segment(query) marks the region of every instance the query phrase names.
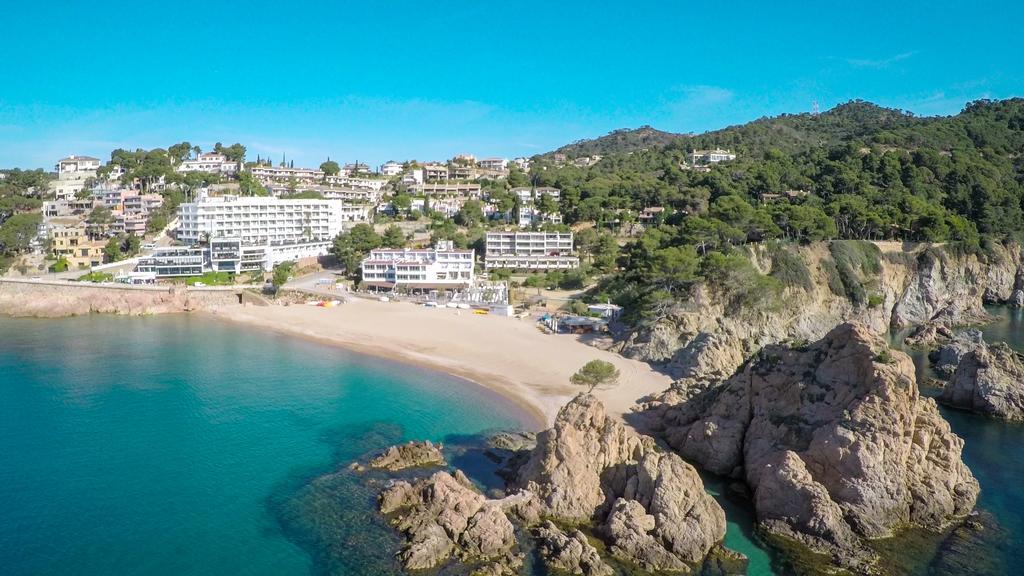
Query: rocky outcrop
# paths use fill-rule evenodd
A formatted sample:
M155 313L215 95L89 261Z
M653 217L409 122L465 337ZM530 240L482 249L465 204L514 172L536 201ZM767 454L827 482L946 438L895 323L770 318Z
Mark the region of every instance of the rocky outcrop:
M686 570L687 565L701 562L711 548L721 542L725 532L725 513L703 488L703 484L693 467L674 454L657 451L653 439L628 431L620 422L606 415L603 405L591 395L583 394L571 401L560 411L553 428L538 434L536 449L519 473L519 485L538 496L547 516L572 522L593 521L609 542L614 555L652 570Z
M985 346L982 331L975 329L970 329L953 334L949 342L928 354L931 367L940 377L945 378L951 377L964 356L968 353Z
M925 347L940 343L950 327L988 321L982 303L1011 303L1017 292L1022 293L1022 258L1019 245L994 246L984 255L955 253L943 247L916 246L908 248L883 245L879 273L865 282L870 298L856 304L835 285L835 266L827 244L815 244L798 251L810 274L809 289L788 287L778 301L754 310L737 309L718 293L718 287L698 286L691 297L661 311L656 320L650 321L621 336L617 349L626 356L661 364L677 378L725 380L763 346L789 342L816 341L841 322L854 321L869 326L876 332L925 325L930 326L912 342ZM771 258L763 248L751 248L751 258L766 271L771 269Z
M370 460L369 467L391 471L395 471L417 467L442 466L446 463L440 445L435 445L428 440L423 442L411 441L402 445L392 446L379 455Z
M383 513L392 515L391 522L408 539L398 558L406 569L415 570L431 568L445 563L454 557L469 563L494 562L503 569L498 571L511 573L522 561L513 550L516 545L514 528L501 506L501 501L489 500L477 491L462 473L438 472L428 478L413 483L398 481L390 483L380 495L380 508Z
M549 568L568 574L584 576L612 576L615 572L603 560L598 552L579 529L565 533L550 521L545 521L534 529L533 536L537 542L538 550L542 559Z
M759 523L766 530L798 541L816 551L826 553L839 565L858 572L870 571L875 556L863 541L894 535L899 528L911 524L937 528L972 511L979 485L961 459L962 442L940 416L934 402L919 395L910 357L892 350L864 324L843 324L806 348L767 347L743 369L719 386L711 386L680 405L661 407L664 437L683 457L715 473L744 479L751 490Z
M127 315L144 315L215 309L219 307L240 305L241 290L199 290L180 287L150 287L107 285L96 285L88 283L52 282L3 279L0 283L0 314L14 316L51 318L84 315L95 313Z
M982 343L963 355L949 381L942 391L940 401L951 406L997 418L1020 421L1024 420L1024 364L1019 355L1004 343L989 346Z
M589 526L605 541L612 556L650 571L687 572L704 563L710 552L715 551L715 566L736 566L738 560L720 549L725 532L725 512L705 490L697 471L675 454L659 451L653 439L628 430L618 419L607 416L603 405L593 395L581 394L560 410L553 428L540 433L524 464L511 471L510 495L490 500L476 490L462 473L439 472L419 481L392 481L379 496L380 509L407 540L398 558L408 570L436 567L453 559L488 566L487 570L511 570L519 563L512 521L530 528L543 558L552 569L578 574L610 575L611 569L581 531L564 532L551 522L540 523L542 519ZM377 463L385 469L403 469L408 462L422 462L421 453L430 453L430 444L412 443L387 450ZM534 438L509 435L490 442L493 450L519 455Z

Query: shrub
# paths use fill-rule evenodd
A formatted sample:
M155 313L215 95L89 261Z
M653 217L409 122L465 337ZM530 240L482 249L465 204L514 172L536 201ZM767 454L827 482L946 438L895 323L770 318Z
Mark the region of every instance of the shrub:
M842 285L842 293L856 305L862 305L867 303L867 293L864 286L864 279L875 276L881 272L881 252L874 244L861 240L843 240L830 242L829 249L834 261L839 280ZM830 288L836 291L830 281Z
M810 291L814 288L809 269L801 256L784 248L779 248L772 255L772 266L769 275L782 283L785 287L798 287L806 291Z
M868 297L867 306L870 308L876 308L883 304L885 299L883 295L879 294L872 294Z

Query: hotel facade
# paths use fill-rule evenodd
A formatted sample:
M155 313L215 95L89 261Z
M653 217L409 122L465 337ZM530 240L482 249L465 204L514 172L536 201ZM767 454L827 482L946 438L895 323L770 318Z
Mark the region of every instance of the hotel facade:
M206 241L209 245L210 266L213 270L237 273L259 269L269 270L281 262L328 255L334 239L343 229L343 223L352 216L346 212L342 201L315 199L280 199L269 197L210 196L201 191L198 201L179 206L179 220L178 239L192 246Z
M456 290L466 288L473 284L474 276L474 250L455 249L450 241L440 241L434 248L424 249L375 249L361 262L363 286L380 289L439 290Z
M564 270L579 268L579 258L573 254L573 233L553 232L487 232L485 242L485 269L542 270Z

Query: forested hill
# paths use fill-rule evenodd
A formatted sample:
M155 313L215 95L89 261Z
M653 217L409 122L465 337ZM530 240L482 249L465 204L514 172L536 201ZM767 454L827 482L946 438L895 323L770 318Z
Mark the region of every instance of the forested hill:
M595 221L599 224L634 220L645 207L665 207L655 224L625 246L616 279L623 291L638 296L655 292L682 293L695 283L712 277L723 282L722 269L741 270L741 246L751 243L802 243L825 240L890 240L948 242L968 251L982 250L985 243L1024 238L1024 99L972 102L957 116L922 118L860 102L851 102L819 115L801 114L765 119L696 136L679 137L662 146L629 153L610 154L591 167L559 166L540 158L531 169L534 184L562 188L561 209L567 223ZM705 167L689 165L689 150L718 147L729 148L739 156L734 160Z
M563 146L552 152L540 156L544 158L549 158L556 153L564 154L569 158L598 155L602 156L615 153L625 153L663 146L679 138L684 135L658 130L649 126L643 126L635 129L619 129L599 138L582 140Z

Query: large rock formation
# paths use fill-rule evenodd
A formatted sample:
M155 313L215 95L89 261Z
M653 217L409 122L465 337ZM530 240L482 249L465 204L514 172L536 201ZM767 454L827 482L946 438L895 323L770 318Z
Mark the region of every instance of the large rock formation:
M466 562L492 561L509 573L522 562L513 551L516 544L514 528L502 508L502 501L489 500L477 491L462 473L438 472L428 478L416 482L396 481L388 485L380 496L380 508L383 513L392 514L391 523L407 537L407 543L398 556L404 567L411 570L426 569L441 565L454 557Z
M568 521L593 521L607 538L614 555L652 570L686 570L688 564L699 563L725 535L725 513L705 490L694 468L674 454L658 452L652 438L637 435L606 414L603 405L591 395L583 394L574 399L561 410L553 428L538 434L537 446L519 474L519 485L539 497L547 516Z
M428 440L423 442L411 441L405 444L390 447L382 453L370 460L369 465L372 468L382 469L390 471L396 471L408 468L432 466L441 466L445 464L445 460L439 445L435 445Z
M929 355L931 367L938 375L944 378L951 377L966 354L985 346L982 331L975 329L969 329L953 335L949 342L933 351Z
M950 380L943 390L940 401L951 406L976 412L990 416L1010 420L1024 420L1024 364L1019 355L1004 343L988 346L982 343L963 355Z
M713 472L745 479L752 491L759 523L768 531L802 542L816 551L828 553L837 564L860 572L870 570L874 557L863 540L893 536L900 527L910 524L936 528L971 511L980 488L961 458L962 440L953 434L932 400L919 396L913 363L904 353L892 351L864 325L844 323L830 332L821 340L801 350L770 345L741 371L720 386L711 386L679 405L662 408L665 438L685 458Z
M552 521L545 521L535 528L533 534L537 542L539 552L546 565L550 568L564 573L583 576L611 576L615 573L603 560L598 552L580 530L571 530L568 534L559 529Z
M727 567L745 564L742 556L725 554L720 546L725 533L725 512L705 490L696 470L676 455L657 450L654 439L628 431L621 422L607 415L602 404L590 394L582 394L568 403L560 412L553 428L540 433L527 461L513 473L515 492L500 499L488 499L478 492L461 472L439 472L415 482L393 480L379 496L380 508L407 540L398 558L407 569L432 568L455 558L476 564L486 561L490 571L507 572L519 564L512 521L531 527L542 558L554 569L572 573L604 576L612 571L581 531L564 532L551 522L540 524L541 518L594 527L594 533L604 539L612 556L650 571L688 572L703 563L711 551L715 552L714 573L731 573ZM385 452L386 463L403 462L401 446ZM511 449L521 448L523 443L506 439L498 443Z

